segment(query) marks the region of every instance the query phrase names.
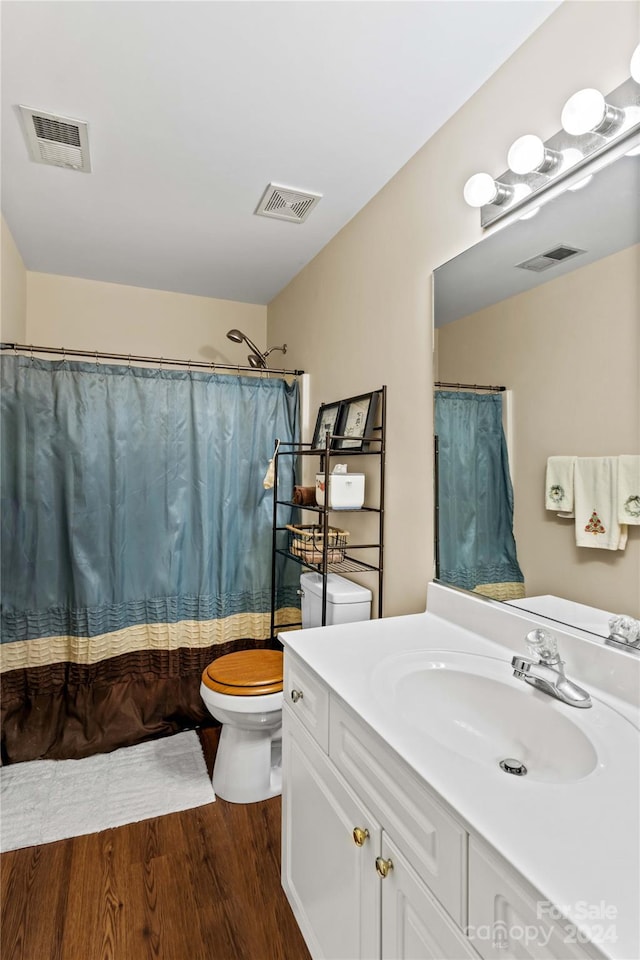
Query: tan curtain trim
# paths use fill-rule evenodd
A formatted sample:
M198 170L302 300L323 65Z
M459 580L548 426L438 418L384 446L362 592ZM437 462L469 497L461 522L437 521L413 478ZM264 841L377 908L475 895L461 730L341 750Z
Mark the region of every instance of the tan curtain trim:
M477 593L483 596L494 599L503 601L521 599L525 598L525 587L523 583L515 582L505 582L503 583L485 584L477 585L472 592Z
M89 664L141 650L174 650L182 647L200 648L246 638L265 639L270 635L270 613L243 613L218 620L202 621L182 621L174 623L143 624L90 638L66 636L48 637L0 645L0 673L18 669L30 668L65 662ZM278 628L285 628L300 621L300 610L296 608L283 608L277 611L276 620Z

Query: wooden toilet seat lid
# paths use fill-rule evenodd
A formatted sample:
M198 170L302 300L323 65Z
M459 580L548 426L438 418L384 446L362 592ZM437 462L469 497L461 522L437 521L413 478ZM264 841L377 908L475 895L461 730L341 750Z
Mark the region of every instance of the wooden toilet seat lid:
M202 672L202 681L209 689L229 695L244 696L252 696L265 695L280 692L283 688L283 655L282 651L266 650L248 650L235 652L221 657L211 662Z

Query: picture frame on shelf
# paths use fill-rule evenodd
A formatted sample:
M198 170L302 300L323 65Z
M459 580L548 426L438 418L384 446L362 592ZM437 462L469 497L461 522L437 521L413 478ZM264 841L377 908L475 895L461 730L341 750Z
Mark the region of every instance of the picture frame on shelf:
M348 450L359 450L365 452L369 449L368 439L372 438L372 433L374 426L377 409L378 393L374 392L354 397L342 402L339 420L336 432L339 436L335 443L335 449Z
M331 403L321 405L318 412L312 443L312 449L320 449L326 447L326 432L332 435L337 432L337 427L339 422L342 403L338 401ZM331 440L331 446L333 447L335 441Z

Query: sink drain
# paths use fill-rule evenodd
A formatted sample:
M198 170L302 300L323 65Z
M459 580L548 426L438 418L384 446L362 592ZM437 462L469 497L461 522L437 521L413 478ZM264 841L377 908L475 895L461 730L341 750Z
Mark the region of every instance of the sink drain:
M527 768L521 761L511 758L507 758L500 761L499 765L502 770L510 774L517 776L523 776L527 774Z

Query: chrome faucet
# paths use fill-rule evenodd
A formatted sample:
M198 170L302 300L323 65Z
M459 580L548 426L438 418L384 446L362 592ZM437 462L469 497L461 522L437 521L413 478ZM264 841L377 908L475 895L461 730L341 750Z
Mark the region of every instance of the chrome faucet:
M537 657L537 661L516 656L512 657L513 675L522 680L569 705L581 708L587 708L593 706L589 694L566 677L564 671L564 664L559 655L556 638L550 633L541 629L536 629L527 634L526 640L530 653Z

